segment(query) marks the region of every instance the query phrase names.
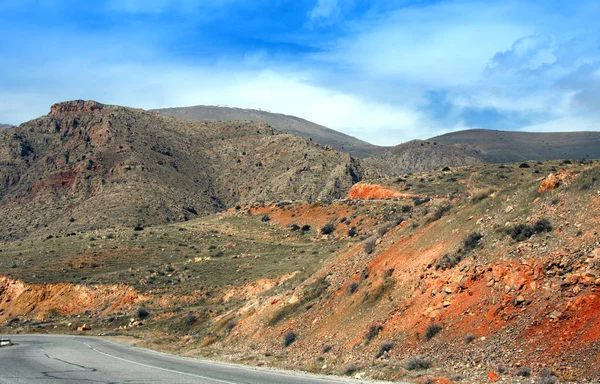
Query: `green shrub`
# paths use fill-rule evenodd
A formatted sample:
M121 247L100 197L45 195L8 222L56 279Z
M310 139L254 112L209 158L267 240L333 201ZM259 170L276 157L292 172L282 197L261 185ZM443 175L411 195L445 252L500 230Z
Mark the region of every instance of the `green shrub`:
M430 324L426 329L425 336L426 340L430 340L438 334L442 329L442 328L440 325L436 324Z
M284 347L287 347L296 341L297 337L296 333L292 331L288 331L283 335L284 343Z
M428 359L423 357L417 356L406 359L404 362L403 367L408 370L422 370L427 369L431 367L431 361Z
M388 341L381 344L378 352L376 356L376 358L378 358L382 356L387 352L388 352L394 347L394 343Z
M142 307L138 309L137 313L137 317L142 320L143 320L149 317L149 312L144 308Z
M352 226L354 227L351 227L348 231L348 235L349 237L353 237L357 236L357 232L356 227Z
M367 343L368 342L369 342L374 338L383 330L383 326L379 324L372 324L374 325L370 325L364 337Z
M371 237L366 240L365 241L363 246L364 250L367 254L370 254L375 250L376 246L377 238L373 236L374 237Z
M552 226L548 219L543 218L539 220L535 223L531 225L528 225L521 223L507 229L506 232L511 238L517 241L523 241L529 238L535 234L552 231Z
M470 251L478 247L480 241L483 237L484 236L480 233L475 231L473 232L472 232L463 239L463 250L465 253Z
M334 224L333 223L329 223L322 227L320 232L324 235L328 235L334 232L336 228Z

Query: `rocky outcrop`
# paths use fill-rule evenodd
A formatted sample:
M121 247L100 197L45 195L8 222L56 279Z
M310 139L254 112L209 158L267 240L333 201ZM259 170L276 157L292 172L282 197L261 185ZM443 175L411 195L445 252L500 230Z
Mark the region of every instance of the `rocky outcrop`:
M100 103L93 101L76 100L74 101L70 101L57 103L52 106L49 115L52 116L57 116L57 115L75 112L92 113L98 112L102 110L104 106Z
M555 189L561 185L567 184L574 179L575 175L573 171L567 171L561 170L556 173L552 173L547 177L543 181L538 189L538 193L542 194L546 191Z

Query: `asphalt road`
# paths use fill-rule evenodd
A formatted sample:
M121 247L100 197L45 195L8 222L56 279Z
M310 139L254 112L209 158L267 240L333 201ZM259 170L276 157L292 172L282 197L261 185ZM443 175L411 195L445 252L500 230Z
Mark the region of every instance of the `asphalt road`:
M322 377L299 373L291 373L254 368L237 365L211 362L180 357L132 347L101 338L52 335L10 335L11 340L19 345L0 348L0 383L46 383L50 384L63 383L167 383L246 384L325 384L348 383L348 380Z

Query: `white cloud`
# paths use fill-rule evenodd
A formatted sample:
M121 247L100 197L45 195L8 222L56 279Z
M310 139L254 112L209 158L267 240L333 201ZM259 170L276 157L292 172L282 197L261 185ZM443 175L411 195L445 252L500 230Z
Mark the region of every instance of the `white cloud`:
M322 21L327 20L336 14L338 10L338 0L318 0L315 6L309 14L309 18L314 21Z
M519 131L530 132L568 132L591 131L596 131L600 130L600 124L597 118L593 118L586 116L566 116L563 117L529 125L522 127Z
M367 23L357 24L355 33L338 41L335 47L329 52L317 55L316 58L328 62L351 67L357 72L373 77L387 79L401 80L407 83L416 83L428 86L442 87L473 83L477 80L494 54L509 47L517 39L531 32L531 27L510 21L504 17L504 8L497 6L484 6L458 2L450 2L422 8L406 8L389 14L379 15Z

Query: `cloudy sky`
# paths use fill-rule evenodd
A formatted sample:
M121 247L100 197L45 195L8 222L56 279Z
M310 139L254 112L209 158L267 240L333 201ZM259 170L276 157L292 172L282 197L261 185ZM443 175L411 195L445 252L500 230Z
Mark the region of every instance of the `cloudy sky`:
M54 102L75 99L93 99L104 103L146 108L211 104L258 108L299 116L377 144L390 145L460 129L477 128L536 131L600 130L600 3L596 0L561 1L549 0L492 1L416 0L250 0L114 0L87 2L72 0L0 0L0 123L17 124L47 113Z

